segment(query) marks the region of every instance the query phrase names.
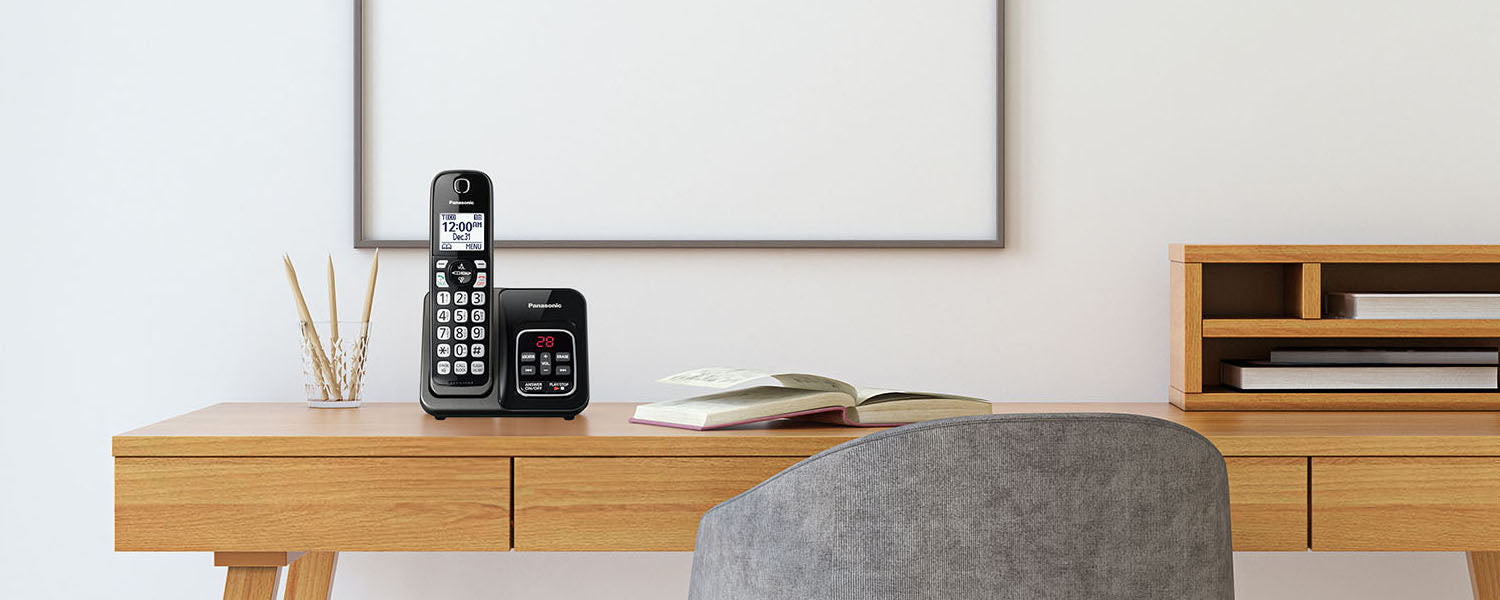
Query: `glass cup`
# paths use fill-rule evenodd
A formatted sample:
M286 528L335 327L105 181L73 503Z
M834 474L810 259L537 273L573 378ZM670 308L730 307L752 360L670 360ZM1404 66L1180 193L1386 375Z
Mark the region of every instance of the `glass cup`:
M330 321L299 322L300 342L305 393L310 408L352 408L360 406L364 393L364 378L370 326L360 321L338 321L336 325Z

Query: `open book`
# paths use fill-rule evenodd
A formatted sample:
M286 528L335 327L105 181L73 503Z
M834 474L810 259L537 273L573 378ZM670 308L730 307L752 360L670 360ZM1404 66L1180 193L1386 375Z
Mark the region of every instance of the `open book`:
M766 420L794 417L853 426L891 426L941 418L992 413L986 400L954 395L859 387L827 377L807 374L771 374L747 369L707 368L693 370L663 378L660 382L714 388L725 388L762 378L775 378L782 386L757 386L638 406L630 422L698 430L713 429Z

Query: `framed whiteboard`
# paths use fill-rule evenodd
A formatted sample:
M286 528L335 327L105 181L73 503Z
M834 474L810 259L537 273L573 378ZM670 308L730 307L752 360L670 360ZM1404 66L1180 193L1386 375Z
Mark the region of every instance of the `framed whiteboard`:
M478 169L490 175L494 184L497 247L1003 247L1003 0L355 0L355 246L360 247L426 247L430 178L444 169Z

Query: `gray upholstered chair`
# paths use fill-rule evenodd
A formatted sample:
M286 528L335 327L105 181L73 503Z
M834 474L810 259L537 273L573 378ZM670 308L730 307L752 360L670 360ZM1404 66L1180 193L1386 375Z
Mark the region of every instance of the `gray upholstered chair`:
M962 417L901 427L842 444L803 461L706 513L699 526L690 591L691 600L1122 599L1224 600L1233 598L1227 479L1223 457L1203 436L1173 423L1143 416L1096 413Z

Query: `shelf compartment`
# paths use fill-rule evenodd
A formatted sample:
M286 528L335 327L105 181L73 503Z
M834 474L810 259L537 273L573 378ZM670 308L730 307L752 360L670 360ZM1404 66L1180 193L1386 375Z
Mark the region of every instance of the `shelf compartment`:
M1407 320L1403 319L1287 319L1203 319L1201 335L1205 338L1323 338L1330 337L1353 338L1500 338L1500 320L1436 319Z
M1337 392L1306 391L1248 392L1220 386L1206 386L1203 393L1188 393L1172 388L1169 393L1170 402L1185 410L1277 410L1281 411L1344 410L1438 411L1500 410L1500 391L1371 391Z

